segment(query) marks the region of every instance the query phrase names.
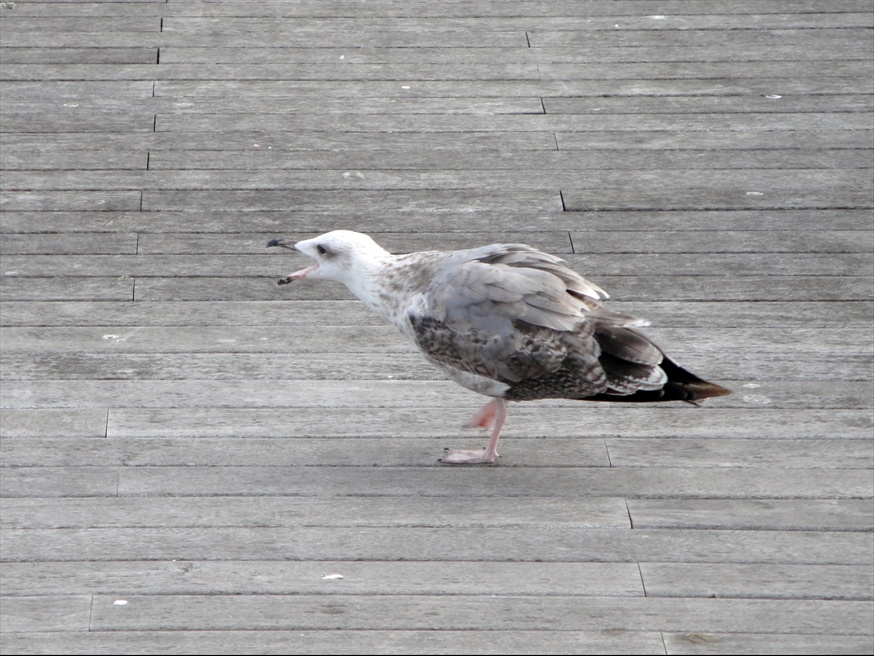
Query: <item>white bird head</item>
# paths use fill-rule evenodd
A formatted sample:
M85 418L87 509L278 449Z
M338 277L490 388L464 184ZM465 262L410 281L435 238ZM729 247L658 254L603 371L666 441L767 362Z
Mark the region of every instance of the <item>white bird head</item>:
M278 284L286 284L303 278L331 280L343 283L352 290L360 281L368 276L370 270L390 255L369 236L365 234L346 230L335 230L313 238L293 243L283 240L270 240L268 247L279 246L301 252L316 261L310 266L299 270L280 280Z

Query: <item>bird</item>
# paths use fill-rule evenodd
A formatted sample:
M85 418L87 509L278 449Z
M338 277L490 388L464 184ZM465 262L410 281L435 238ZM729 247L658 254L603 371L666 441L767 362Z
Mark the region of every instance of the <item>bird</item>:
M639 329L650 322L605 306L609 294L568 267L562 259L522 243L498 243L469 249L391 254L368 235L348 230L336 230L302 241L271 239L266 247L284 247L308 256L315 262L278 280L280 286L308 278L341 282L372 311L394 325L450 380L489 398L467 425L492 430L489 442L483 449L445 449L440 462L447 464L494 464L499 456L497 448L511 401L561 399L630 402L684 401L696 405L703 399L730 394L730 389L706 381L680 366Z

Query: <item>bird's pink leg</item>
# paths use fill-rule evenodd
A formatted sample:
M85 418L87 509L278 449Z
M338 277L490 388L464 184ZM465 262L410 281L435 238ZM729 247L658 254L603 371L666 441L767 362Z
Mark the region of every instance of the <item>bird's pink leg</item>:
M439 461L445 464L493 464L499 455L497 451L497 446L507 415L507 403L502 399L494 399L481 409L474 418L475 421L483 415L490 414L489 421L493 418L494 423L491 437L487 446L484 450L465 450L445 449L443 458ZM481 422L473 425L482 425Z
M491 427L494 421L497 410L498 399L492 399L482 406L465 426L471 428L482 428L487 429Z

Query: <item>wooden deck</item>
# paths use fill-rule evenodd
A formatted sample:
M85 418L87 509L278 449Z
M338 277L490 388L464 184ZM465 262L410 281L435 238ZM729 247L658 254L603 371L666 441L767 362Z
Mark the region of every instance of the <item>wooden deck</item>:
M2 649L11 653L693 653L874 653L874 446L872 442L874 55L871 0L504 0L377 0L16 2L0 3L2 75ZM498 466L450 468L435 462L442 447L484 445L485 436L458 428L482 400L440 378L402 338L334 284L275 285L302 260L263 248L268 238L309 236L342 226L368 232L394 251L468 247L497 241L523 241L558 254L611 293L615 306L652 319L652 333L689 368L736 391L699 409L548 402L512 406Z

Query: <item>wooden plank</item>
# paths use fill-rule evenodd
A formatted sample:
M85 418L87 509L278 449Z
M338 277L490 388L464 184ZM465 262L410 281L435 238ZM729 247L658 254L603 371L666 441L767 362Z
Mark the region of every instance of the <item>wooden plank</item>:
M81 190L77 191L40 191L36 192L20 191L6 191L0 192L0 207L11 210L34 211L96 210L105 211L134 210L140 209L142 193L138 191L90 191Z
M636 280L645 283L648 276L673 277L670 281L658 280L662 291L646 300L680 300L672 295L692 292L686 277L707 277L715 271L722 272L723 284L716 283L702 300L718 299L721 289L739 281L746 286L746 278L769 276L773 278L802 275L810 271L817 272L821 284L810 287L805 300L818 297L820 287L832 286L834 276L860 276L871 269L872 256L870 252L842 253L840 245L830 247L839 253L819 252L745 252L743 259L733 252L714 252L705 244L676 253L643 253L613 252L566 255L568 264L594 281L618 300L631 300L628 295ZM206 254L78 255L9 255L4 258L9 277L32 278L49 276L64 277L74 273L80 278L119 276L139 277L144 282L157 274L163 277L175 277L179 285L194 285L214 277L231 278L260 277L263 286L275 286L279 277L304 266L303 256L290 256L284 252L263 252L258 254ZM272 298L303 299L321 292L323 299L352 297L339 284L309 282L289 288L257 292L250 300L261 300L265 292ZM748 289L744 298L761 298L760 292L768 293L768 286L756 290ZM858 242L869 242L871 234L859 233ZM701 240L701 233L688 233L691 239ZM396 241L410 243L406 236ZM179 281L181 277L197 279ZM807 242L816 241L815 234ZM698 257L689 258L691 252Z
M869 565L873 537L863 532L665 530L565 529L414 527L361 527L351 531L346 527L297 527L292 532L286 527L210 528L49 529L6 530L5 562L68 561L70 553L85 561L117 561L122 553L126 560L178 561L191 560L269 560L432 561L595 562L778 563Z
M43 33L47 34L69 32L89 33L94 32L148 32L157 33L161 31L161 22L158 16L142 16L125 14L118 16L93 15L86 17L78 15L69 16L46 15L42 13L38 17L20 16L15 11L7 11L3 13L6 29L14 34L23 35L30 33Z
M195 209L235 209L251 211L269 211L291 206L310 211L325 211L356 204L365 205L375 212L443 211L447 209L467 212L524 206L533 211L555 211L561 209L561 199L556 190L475 191L471 190L423 190L419 192L402 190L389 194L384 191L363 190L352 192L244 190L238 191L142 191L142 210L147 212ZM40 196L53 198L60 194L77 192L41 192Z
M458 493L502 496L521 494L575 497L583 488L589 496L619 496L624 494L629 498L657 498L661 497L746 499L775 497L847 499L872 497L870 470L808 469L801 478L795 470L766 469L638 468L605 468L531 467L521 471L518 465L525 465L524 449L508 450L505 446L504 467L488 481L488 485L468 474L449 472L436 462L441 452L428 454L423 450L419 460L406 467L389 468L372 466L347 468L182 467L124 468L119 472L118 494L158 496L251 495L297 496L306 494L385 495L407 494L437 496L453 496L453 485ZM77 468L18 468L3 475L9 496L29 495L27 482L66 476L78 476ZM39 487L49 495L64 495L63 488L54 486ZM103 495L114 493L109 475L105 487L97 491ZM452 443L459 446L464 439L453 437ZM376 453L367 463L380 462Z
M5 64L0 79L12 81L47 80L193 80L342 80L502 80L675 80L680 79L719 80L738 77L776 78L782 74L798 77L809 73L809 63L759 61L753 68L746 62L675 62L667 68L663 63L588 63L585 67L575 63L543 63L539 64L493 63L459 64L397 63L360 64L339 60L329 64L223 63L193 64L129 64L73 63ZM873 64L867 60L832 60L826 74L833 77L871 76Z
M558 654L665 654L664 642L659 632L627 631L490 631L409 631L361 631L332 629L324 631L297 630L237 631L115 631L109 632L0 634L0 646L12 653L21 653L30 649L44 653L61 653L114 654L122 643L129 654L150 654L157 650L169 654L238 654L258 644L258 651L265 654L322 654L327 646L338 653L375 654L401 653L406 654L429 654L451 653L462 643L473 653L499 652L503 653L540 651ZM854 636L835 636L832 641L810 640L811 645L866 645L866 639Z
M92 437L105 437L107 414L105 409L36 409L28 410L6 409L0 413L4 436L9 438L35 436L48 437L52 436L63 437L69 436Z
M4 597L1 612L4 633L44 631L61 632L84 632L89 631L92 605L92 595L78 595Z
M67 110L31 112L4 112L3 130L9 132L50 133L59 131L70 132L149 132L153 131L155 118L153 113L141 110L127 114L111 112L102 112Z
M0 52L5 64L157 64L158 49L146 47L119 47L113 48L93 47L71 48L36 47L3 47ZM22 8L30 6L25 3ZM15 13L20 15L20 9Z
M835 111L839 112L870 111L871 98L863 95L842 95L809 97L785 97L772 94L768 96L704 96L698 95L652 98L648 97L616 98L546 97L542 99L545 114L600 114L672 113L679 112L708 114L790 112L812 112Z
M44 301L56 300L123 301L133 301L134 280L122 277L88 278L16 278L11 270L6 270L0 286L0 301L27 301L31 300Z
M337 628L380 629L476 629L486 625L492 629L529 629L546 624L555 630L596 630L617 629L691 631L766 631L779 622L785 632L811 633L828 632L855 634L864 632L870 623L871 604L867 602L841 601L632 598L535 597L425 596L333 595L317 602L304 596L247 595L243 596L126 596L127 604L121 607L114 604L117 596L94 596L91 630L188 629L195 626L205 629L320 629Z
M439 11L428 2L417 0L401 3L391 0L369 2L367 16L398 17L460 17L473 16L487 18L521 16L563 16L569 11L569 5L561 0L542 2L534 7L521 0L507 0L496 5L489 4L472 6L458 0L447 0ZM292 3L268 2L253 8L246 2L238 0L218 3L208 9L210 16L279 17L352 17L361 15L357 8L341 1L332 0L326 1L302 0ZM205 12L203 7L184 4L162 7L149 4L152 0L126 7L113 4L102 7L102 3L61 2L52 15L71 16L168 15L202 17ZM868 11L870 6L859 0L840 0L825 6L812 0L772 0L766 5L742 0L732 6L731 14L847 13ZM648 10L648 3L635 0L616 0L607 11L601 3L585 0L574 4L574 9L584 15L633 16ZM688 15L719 13L720 6L709 0L669 0L660 5L666 13ZM22 16L41 16L48 12L37 3L25 5L15 13Z
M110 332L104 327L10 327L3 331L6 352L60 353L81 351L146 353L287 353L289 343L306 353L352 354L357 353L388 360L396 354L421 354L390 324L371 326L208 326L193 330L184 326L137 326ZM848 328L830 340L818 329L798 328L772 329L765 334L758 328L726 328L713 335L690 334L687 329L667 328L647 328L647 333L663 344L675 345L673 351L682 350L699 358L716 357L725 349L725 343L742 344L747 358L751 360L769 353L785 358L811 358L815 353L820 359L847 356L865 359L870 352L869 333L864 329L852 330Z
M605 79L648 79L646 80L691 78L698 79L722 79L743 76L773 78L778 76L780 71L789 75L800 77L809 72L808 65L803 62L782 62L762 61L751 67L746 63L741 64L732 62L675 62L666 67L663 63L626 63L588 64L582 67L575 63L541 63L538 68L543 80ZM873 63L850 60L842 60L829 67L829 73L836 76L871 75ZM16 72L14 68L11 74L14 78Z
M838 30L823 26L811 25L809 29L796 30L766 22L768 29L725 29L725 25L714 25L709 29L690 29L676 30L672 29L634 30L627 25L621 29L615 29L615 19L610 26L614 30L573 30L556 28L546 29L539 27L526 31L531 48L550 47L565 47L605 45L620 45L632 40L642 46L678 45L708 47L715 50L721 48L733 48L741 51L747 46L759 46L771 42L802 47L806 44L811 48L835 52L847 43L859 42L865 38L864 28L854 27ZM650 25L657 25L657 21L650 20Z
M117 471L109 467L83 467L74 469L68 468L50 468L43 471L33 468L7 470L0 481L0 496L6 498L23 496L54 497L113 497L117 495L119 479Z
M268 359L261 353L123 352L105 351L40 353L32 351L11 352L4 357L3 372L11 379L31 378L38 379L86 380L93 379L122 380L144 378L162 380L210 379L217 380L390 380L434 380L438 373L418 353L400 350L379 358L368 352L338 354L330 351L310 354L304 361L293 353L273 352ZM810 353L790 357L783 354L778 360L765 353L740 362L722 347L707 351L697 348L674 348L671 353L694 370L706 373L708 377L729 384L752 380L757 384L773 380L806 380L821 384L825 388L833 384L837 370L845 380L870 381L871 365L867 354L860 357L857 353L829 355L829 368L810 366ZM742 401L747 407L762 407L755 401L760 395L744 389L742 398L751 394L754 400ZM816 401L817 406L832 407L825 401ZM868 383L859 383L862 392L868 388Z
M200 33L184 32L136 30L132 27L127 30L77 31L57 31L53 30L25 32L13 31L3 37L5 46L57 47L87 47L97 40L106 47L153 47L166 45L189 46L219 46L240 48L275 45L277 41L276 33L259 36L258 32L224 32L217 34L209 29ZM433 48L448 47L481 48L504 47L528 48L525 30L520 29L505 31L446 28L416 31L412 30L331 30L327 32L301 31L294 34L293 40L297 47L352 47ZM33 26L40 25L43 19L34 19Z
M863 636L810 635L709 633L705 634L695 633L663 633L664 643L668 654L733 654L744 653L767 654L808 654L812 653L825 654L869 654L874 648L874 638Z
M536 233L531 232L507 233L432 233L425 231L413 234L370 233L373 238L391 252L400 253L421 250L454 250L494 243L525 243L550 253L566 255L571 253L571 242L578 244L579 252L590 256L597 253L764 253L849 253L870 251L871 231L841 231L825 230L802 232L795 230L773 231L737 231L725 230L718 233L718 240L712 237L703 240L700 232L627 231L597 234L596 238L589 232L571 232L570 237L563 231ZM253 253L264 254L266 241L264 233L234 234L149 234L140 235L138 253L143 255L162 254ZM37 248L39 236L11 236L33 248ZM308 235L298 235L302 239Z
M436 29L483 30L482 32L531 29L531 17L525 16L493 17L487 22L487 29L483 29L483 22L478 16L400 17L356 17L308 17L303 20L284 22L269 18L238 16L230 17L168 16L162 24L162 31L191 33L218 32L222 34L255 33L278 35L301 32L329 33L333 31L376 30L418 31L427 33ZM617 19L622 30L640 30L648 34L662 31L672 33L675 40L684 40L687 31L726 31L724 12L711 14L691 15L676 15L667 20L657 20L650 16L630 15L620 20L611 15L603 16L560 15L539 17L535 24L539 29L578 30L589 33L601 30L611 32L616 29ZM840 28L869 28L873 25L870 12L858 12L794 14L738 14L732 16L733 30L747 30L770 35L770 30L820 30ZM769 30L760 29L764 20Z
M626 503L622 497L577 498L513 496L497 497L434 498L410 496L385 497L373 496L349 497L224 497L166 497L158 505L149 497L105 498L53 498L27 497L4 500L3 527L11 529L81 528L142 528L289 527L314 526L355 528L376 526L417 528L432 527L505 528L509 527L547 530L554 528L618 529L630 527Z
M639 565L648 597L717 597L785 599L842 599L871 600L874 588L874 568L863 566L822 565L695 564L656 563L643 563Z
M752 275L739 277L700 275L674 276L668 285L661 279L649 277L599 275L596 283L609 290L615 300L652 302L665 301L808 301L813 298L822 301L870 301L873 279L868 276L843 276L838 284L830 276L807 276L798 274L783 276ZM251 279L202 277L183 280L176 278L138 278L136 299L146 301L257 300L319 300L332 299L349 300L353 297L345 289L329 284L315 284L295 287L293 293L275 284L275 277ZM18 300L24 297L40 300L62 300L64 295L49 293L43 295L31 294L10 295L9 299ZM37 281L16 280L16 284L29 289L37 286Z
M181 386L174 381L144 380L40 380L8 381L4 386L1 405L12 408L71 407L244 407L334 407L340 397L348 407L408 407L435 408L469 403L476 399L466 389L448 380L435 368L431 380L317 380L307 381L291 379L267 380L192 380ZM720 408L865 408L874 405L872 382L831 380L827 385L807 379L800 381L762 381L755 383L719 381L735 390L735 394L718 402ZM788 444L782 461L757 452L755 444L730 444L713 446L714 451L674 438L668 443L645 441L639 444L626 438L614 446L609 441L613 466L645 466L649 463L674 462L685 457L732 466L752 458L763 466L798 462L794 466L808 466L825 460L826 450L832 448L827 441L816 445L796 444L799 454ZM537 407L572 406L576 404L558 400L543 400ZM860 463L871 459L859 452Z
M271 438L197 437L193 439L157 438L47 438L29 436L22 439L7 438L1 448L6 466L225 466L231 463L242 466L321 466L329 462L333 466L356 466L362 463L362 453L371 454L371 459L383 466L402 466L419 460L426 454L439 454L445 444L445 438L356 438L354 450L345 440L334 438ZM712 438L693 440L670 439L680 441L687 451L673 450L674 457L641 464L609 460L602 437L551 438L546 444L532 443L534 439L516 435L512 447L528 467L559 467L573 462L575 466L598 467L655 467L712 468L716 467L804 469L816 468L857 469L870 467L871 449L863 440L833 439L819 441L782 439L770 440L759 438L744 459L741 452L753 440ZM715 514L711 521L714 527L725 528L724 522L737 518L738 525L730 524L730 528L747 527L754 523L758 529L768 520L776 520L772 515L755 516L760 508L741 506L742 512ZM828 526L862 526L870 524L870 503L866 512L859 512L852 500L845 511ZM480 437L456 427L455 440L475 440ZM666 512L667 520L644 516L644 521L661 528L657 521L674 522L677 517ZM729 452L736 456L730 465L718 458L718 452ZM781 451L788 451L788 462L775 464ZM813 526L823 526L820 515L816 519L802 518ZM828 507L826 512L839 513L840 507ZM697 514L691 522L704 522ZM761 463L757 458L760 454L767 460ZM624 438L638 442L642 438Z
M874 155L872 149L850 149L696 150L661 151L650 149L593 149L582 150L509 152L496 150L470 153L461 161L441 151L416 152L408 151L375 151L360 153L339 151L293 152L273 150L227 151L162 150L149 153L149 170L250 170L341 169L352 170L391 169L487 169L493 171L542 169L571 171L619 169L636 171L678 169L777 169L783 167L791 169L830 169L871 168ZM8 157L12 168L50 168L46 166L25 166L18 163L46 160L53 153L48 151L36 156L20 147ZM69 151L62 151L55 156L75 156ZM77 168L92 168L86 165Z
M28 147L4 146L0 152L0 167L5 170L75 169L79 170L100 169L129 169L142 170L146 168L148 161L148 153L138 150L85 150L58 148L50 148L38 150Z
M161 595L214 594L337 595L543 595L644 597L637 563L494 563L452 562L452 579L446 580L447 563L318 561L290 562L265 561L177 562L118 562L93 563L4 563L3 585L6 595L46 595L63 594L72 586L90 594L131 595L152 594ZM839 599L860 599L858 583ZM342 573L342 580L325 580L325 573ZM837 572L853 570L849 565L832 569Z
M198 170L141 172L133 171L11 171L6 174L6 190L75 190L101 188L109 190L125 189L218 191L263 189L265 194L277 189L284 179L284 190L328 190L332 191L383 190L415 191L464 190L478 189L494 193L504 185L511 185L515 190L533 192L544 189L570 186L573 191L613 189L624 179L629 189L628 194L642 194L652 187L664 188L666 193L698 189L704 194L713 187L756 188L775 193L801 190L807 186L818 185L826 191L842 192L852 199L852 188L858 187L863 194L873 187L870 169L784 169L779 170L767 169L728 170L724 169L641 172L632 180L626 171L605 170L586 172L584 183L579 173L553 169L536 173L513 170L503 172L500 181L495 180L494 172L474 169L401 171L372 169L358 170L228 171Z
M767 500L749 499L632 499L628 501L630 516L635 529L718 529L741 530L868 531L872 523L872 505L869 499L830 499L826 500L772 499Z
M591 436L620 434L630 437L670 437L678 434L687 437L754 438L768 431L769 437L789 439L839 437L862 439L870 436L870 412L858 410L797 410L789 418L779 409L760 408L755 410L709 408L696 414L690 408L617 408L609 404L587 406L585 411L596 430L581 428L580 407L552 408L546 413L532 404L515 407L507 434L548 435L555 437ZM198 435L218 437L355 436L389 437L401 431L408 436L436 436L451 435L458 440L455 427L468 420L470 411L476 403L472 397L471 408L445 411L443 425L425 422L415 412L372 408L362 408L333 417L334 421L326 426L319 419L323 413L322 409L302 408L291 416L246 408L180 409L164 408L146 409L124 408L110 410L108 436L113 437L171 437ZM50 410L18 410L23 415L43 416Z
M120 253L135 254L137 250L137 243L138 235L129 233L119 233L71 234L58 233L60 234L31 234L27 235L9 234L5 235L0 246L0 254L55 254L59 255L78 254L115 254Z
M358 301L228 301L176 302L171 315L156 312L163 308L162 304L145 301L135 303L103 301L9 301L5 303L0 326L139 326L148 324L153 326L252 325L264 326L283 325L344 325L367 326L383 325L384 321ZM753 304L741 302L627 302L611 301L610 306L633 315L645 317L658 327L683 327L687 330L721 328L748 328L757 327L768 329L802 324L809 328L824 328L830 325L835 316L839 316L844 327L859 329L868 327L870 319L870 305L863 302L760 302ZM806 396L806 392L792 384L791 396ZM777 381L777 390L783 390ZM772 383L769 394L775 390Z
M645 96L697 96L780 95L784 96L812 94L820 95L859 94L871 93L874 84L862 79L807 74L799 79L743 77L728 80L698 79L537 81L515 80L511 81L489 80L478 82L459 80L448 81L432 80L380 81L337 81L328 88L317 81L224 80L212 81L159 80L154 83L155 97L224 97L228 94L238 97L282 97L318 94L325 98L342 98L357 95L383 98L390 97L527 97L574 96L593 97L616 96L634 97ZM11 86L31 91L30 83L22 82ZM76 83L57 83L71 85L70 91L76 88ZM80 85L114 83L84 82Z
M718 440L689 440L677 437L668 439L638 439L632 438L606 439L612 467L674 466L749 467L816 467L828 462L837 467L866 467L874 458L870 446L863 443L824 439L814 443L807 440L788 440L775 444L762 439ZM762 395L739 394L742 402L765 405L769 397ZM871 383L854 382L843 383L857 390L860 397L865 397L871 389ZM863 407L869 402L863 398L849 399L844 407ZM754 392L774 387L771 383L764 382ZM807 397L808 407L818 407L818 402ZM841 387L841 382L829 383ZM826 387L821 383L815 383L819 387Z
M155 131L210 131L224 129L230 124L237 125L239 130L286 130L344 132L377 131L449 132L526 131L568 132L575 131L658 131L703 132L722 131L734 132L755 131L849 131L870 129L870 118L859 112L804 112L744 113L741 118L737 113L711 114L611 114L597 115L581 114L457 115L400 115L388 117L368 114L336 114L292 116L242 114L188 115L158 114L155 125Z
M581 44L576 47L506 48L501 47L487 48L406 48L370 47L338 48L277 47L264 44L256 47L224 47L222 43L204 47L177 45L160 47L161 64L224 63L281 63L294 64L335 63L339 61L362 64L385 63L455 63L477 61L488 62L543 63L671 62L788 61L823 61L823 49L777 44L768 45L759 43L740 49L718 48L680 44L658 46L636 46L632 45L606 46ZM841 45L840 58L846 61L868 59L874 52L874 46L863 40ZM38 52L54 50L41 47ZM222 8L225 3L215 5Z
M851 190L842 188L840 184L830 184L824 180L818 187L791 190L772 187L766 177L757 184L738 186L731 188L716 185L663 190L616 187L595 190L574 188L562 189L565 209L569 211L606 210L662 209L666 210L708 207L716 209L744 209L763 208L782 209L838 206L862 208L872 207L871 195L868 189Z
M872 210L832 208L788 210L699 210L590 211L584 212L543 211L516 207L504 210L484 209L476 211L476 232L471 231L471 214L462 210L448 210L437 213L423 209L406 211L401 225L393 214L372 214L351 204L343 209L332 208L321 212L282 210L255 213L220 210L187 210L183 213L123 211L109 212L89 211L41 212L7 211L0 213L0 231L7 233L63 232L68 233L117 231L168 234L260 232L272 238L279 232L290 234L288 226L293 226L295 234L314 236L330 229L362 227L364 220L371 234L414 233L420 231L441 231L441 239L450 239L455 231L471 235L471 241L465 247L486 243L476 234L512 231L518 233L553 231L586 231L604 234L616 231L656 231L657 226L669 231L712 231L716 238L722 230L748 231L769 230L819 231L826 225L833 230L871 230ZM413 249L427 248L428 244L418 243Z
M302 64L293 66L282 64L162 64L158 67L153 64L4 64L0 79L12 81L41 80L53 81L72 80L144 80L149 79L172 80L260 80L264 79L313 80L392 80L541 80L537 65L531 64L405 64L350 64L339 62L334 66ZM847 62L838 66L846 69L843 74L856 74L865 68L865 62Z

